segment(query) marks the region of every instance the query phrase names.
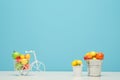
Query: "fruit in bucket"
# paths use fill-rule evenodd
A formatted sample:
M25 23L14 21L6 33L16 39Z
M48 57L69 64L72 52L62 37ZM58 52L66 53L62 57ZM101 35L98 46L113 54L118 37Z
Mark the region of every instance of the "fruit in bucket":
M102 52L98 52L92 51L90 52L89 52L84 56L84 60L103 60L104 58L104 54Z
M103 60L104 56L105 55L101 52L98 52L96 56L96 59L101 60Z
M82 65L82 61L80 60L75 60L73 61L72 62L72 66L78 66Z
M93 56L89 54L86 54L88 55L84 56L84 60L88 60L93 58Z
M82 63L82 61L81 60L77 60L77 65L81 65Z
M95 57L97 53L95 51L91 51L90 54L92 57Z
M77 62L75 60L72 62L72 66L77 66Z

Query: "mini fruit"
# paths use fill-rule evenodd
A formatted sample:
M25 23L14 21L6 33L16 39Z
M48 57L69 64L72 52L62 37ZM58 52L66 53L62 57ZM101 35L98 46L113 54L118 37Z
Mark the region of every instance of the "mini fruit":
M77 60L75 60L72 62L72 66L77 66Z
M16 62L20 62L21 60L19 55L17 58L16 56Z
M80 66L82 63L82 61L80 60L75 60L72 62L72 66Z
M81 65L82 63L82 61L81 60L77 60L77 65Z
M20 56L21 59L24 59L25 57L22 53Z
M21 64L25 65L26 63L27 65L28 61L27 59L22 59L21 62Z
M29 60L30 58L30 54L26 54L25 57L25 58Z
M97 60L94 56L93 60Z
M15 69L18 70L22 70L22 64L20 63L16 63L15 65Z
M90 52L89 52L85 54L85 56L90 55Z
M104 54L102 52L98 52L96 55L96 59L101 60L105 59L104 58Z
M20 53L16 51L13 51L12 57L14 58L12 59L16 59L16 57L20 56Z
M91 51L93 52L90 52L90 56L91 54L94 58L95 57L97 53L95 51Z
M89 55L84 56L84 60L88 60L93 58L93 56L89 54Z
M104 54L102 52L98 52L93 51L86 53L86 55L84 56L84 60L88 61L89 60L103 60L104 58Z
M28 65L30 64L26 64L23 68L24 70L28 70L30 66Z

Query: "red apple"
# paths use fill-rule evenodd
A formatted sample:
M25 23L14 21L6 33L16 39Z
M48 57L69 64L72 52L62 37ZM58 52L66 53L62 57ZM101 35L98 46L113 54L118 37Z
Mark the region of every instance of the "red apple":
M88 59L87 56L84 56L84 60L87 60Z
M84 60L88 60L93 58L93 56L91 55L86 55L85 57L84 55Z
M98 52L95 57L97 58L95 59L102 60L104 59L104 54L102 52Z
M16 56L16 62L20 62L21 59L19 55L17 58Z

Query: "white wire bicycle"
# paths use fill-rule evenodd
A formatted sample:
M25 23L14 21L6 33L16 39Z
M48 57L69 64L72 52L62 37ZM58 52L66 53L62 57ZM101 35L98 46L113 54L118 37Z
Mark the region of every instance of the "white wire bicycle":
M34 57L34 61L29 65L31 66L30 69L32 71L45 71L46 69L45 68L45 64L39 61L38 60L36 56L36 52L33 50L28 50L30 51L25 51L25 53L30 53L31 54L32 53Z

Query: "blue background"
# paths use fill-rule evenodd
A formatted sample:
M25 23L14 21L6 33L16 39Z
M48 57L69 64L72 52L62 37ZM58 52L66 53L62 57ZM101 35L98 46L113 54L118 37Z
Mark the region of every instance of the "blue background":
M119 64L120 58L120 4L120 0L0 0L0 70L4 71L9 70L13 70L13 60L11 56L13 49L22 53L26 50L34 49L37 53L37 58L41 61L43 61L46 65L47 71L71 71L72 69L71 65L71 61L75 59L81 59L83 60L84 68L85 72L86 70L86 66L85 62L83 58L84 54L90 51L100 51L104 52L105 56L105 57L102 70L105 71L120 71L120 62Z

